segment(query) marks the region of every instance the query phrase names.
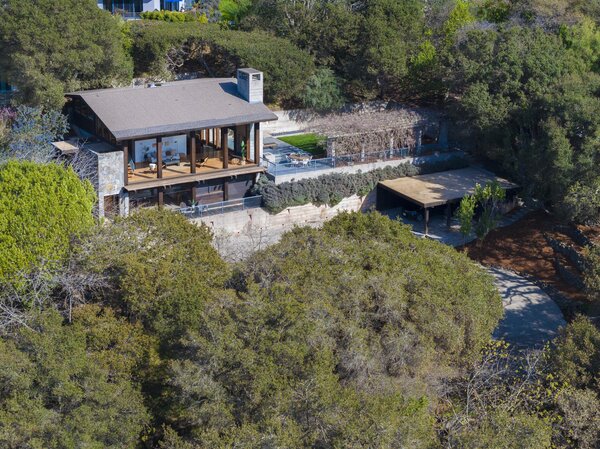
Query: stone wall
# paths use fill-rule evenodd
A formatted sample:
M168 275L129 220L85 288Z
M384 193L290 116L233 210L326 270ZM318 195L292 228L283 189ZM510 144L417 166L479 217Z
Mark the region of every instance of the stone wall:
M98 217L104 217L104 196L116 195L120 194L124 185L124 164L122 151L96 151L84 147L85 154L90 158L89 164L94 168L93 175L90 179L98 194Z
M230 234L247 235L264 231L275 234L280 234L297 226L319 226L339 213L345 211L366 211L374 208L376 200L376 189L365 197L353 196L343 199L338 205L330 207L326 205L318 206L310 204L288 208L277 214L272 214L260 208L232 212L195 219L193 221L197 223L204 223L216 234Z

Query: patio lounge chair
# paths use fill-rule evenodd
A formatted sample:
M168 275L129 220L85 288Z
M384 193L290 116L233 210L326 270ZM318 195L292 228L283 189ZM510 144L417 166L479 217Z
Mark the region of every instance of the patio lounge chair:
M209 157L204 157L202 161L198 162L196 162L196 166L199 167L205 167L208 161Z
M310 156L302 160L301 161L302 165L306 167L306 165L307 167L312 159L312 156Z
M300 161L291 157L289 156L291 155L286 155L286 158L289 164L290 162L292 166L298 166L300 163Z

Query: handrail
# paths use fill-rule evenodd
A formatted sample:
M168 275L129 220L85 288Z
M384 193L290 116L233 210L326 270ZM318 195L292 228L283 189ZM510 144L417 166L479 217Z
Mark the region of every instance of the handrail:
M236 211L240 211L262 207L262 196L258 195L255 196L232 200L225 201L206 204L200 204L177 209L177 211L181 213L188 218L201 218L205 216L209 216L220 215L229 212Z
M411 153L408 147L396 149L390 149L378 152L350 154L318 159L313 159L301 162L274 162L270 161L263 156L263 166L266 166L268 173L274 176L302 173L309 171L317 171L346 166L351 166L389 160L395 160L408 157Z

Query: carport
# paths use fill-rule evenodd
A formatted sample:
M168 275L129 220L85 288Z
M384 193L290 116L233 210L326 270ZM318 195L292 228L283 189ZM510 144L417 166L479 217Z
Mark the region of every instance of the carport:
M470 167L462 169L453 170L411 177L405 177L379 182L377 196L377 209L382 210L386 198L395 196L403 199L423 209L424 221L424 233L428 235L429 213L432 208L446 205L446 219L449 226L450 222L452 205L459 202L464 196L473 194L477 184L483 185L497 181L503 189L508 190L517 189L517 185L497 176L486 170L474 167Z

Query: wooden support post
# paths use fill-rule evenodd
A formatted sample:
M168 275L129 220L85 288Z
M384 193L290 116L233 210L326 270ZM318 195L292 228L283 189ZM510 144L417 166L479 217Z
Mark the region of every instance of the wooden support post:
M158 178L162 178L163 159L162 158L162 138L158 136L157 143L156 159L157 163L157 176Z
M164 203L164 191L163 187L158 187L158 207L161 208L163 207Z
M190 156L190 161L191 173L196 173L196 140L195 133L191 132L189 137L188 137Z
M228 181L224 181L223 186L223 201L228 201L229 197L229 194L228 189L229 185Z
M221 131L221 140L223 156L223 167L224 169L228 168L228 161L229 157L228 152L228 140L227 136L228 130L227 128L222 128Z
M249 142L250 134L250 124L249 126L248 124L244 126L244 135L243 139L246 155L245 154L246 161L251 162L255 162L250 157L250 140Z
M450 229L451 223L451 218L452 206L451 202L448 202L446 206L446 225L448 229Z
M261 155L260 154L260 122L256 122L254 125L254 153L253 157L254 159L254 163L258 163L260 160Z
M427 237L428 233L429 217L429 210L428 208L424 208L424 233Z
M129 163L129 158L128 143L127 143L123 145L123 149L124 167L124 185L128 185Z

